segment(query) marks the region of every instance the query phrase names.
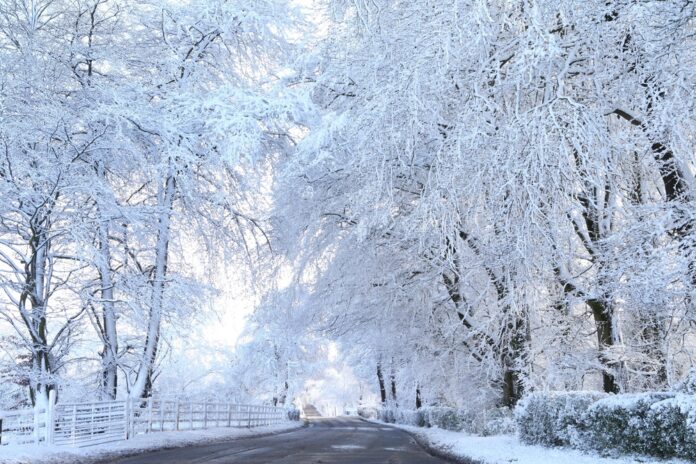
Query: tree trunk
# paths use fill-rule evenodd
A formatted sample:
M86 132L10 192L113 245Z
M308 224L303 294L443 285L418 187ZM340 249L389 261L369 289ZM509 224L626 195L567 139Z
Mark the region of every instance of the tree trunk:
M116 398L118 385L117 366L117 359L118 345L114 293L114 285L112 271L110 263L111 259L110 249L108 241L109 228L108 221L102 220L99 224L99 266L100 288L103 318L103 350L101 354L102 360L102 387L104 395L111 400Z
M379 385L381 403L383 406L386 405L387 400L387 396L385 384L381 366L381 363L378 362L377 367L377 377Z
M49 255L50 242L48 229L49 217L37 209L32 216L30 222L31 237L30 241L31 259L25 265L25 285L19 300L19 310L23 320L29 332L32 345L31 352L31 376L29 384L29 393L32 404L43 406L47 404L49 391L54 388L52 377L53 376L47 330L47 290L50 284ZM31 305L29 309L27 303Z
M605 301L598 299L591 299L586 302L592 311L597 331L597 336L600 353L600 361L608 368L602 371L603 381L603 390L607 393L619 393L620 389L615 377L613 371L616 366L608 359L605 353L606 349L614 345L615 339L613 328L613 310L609 307Z
M168 255L171 227L171 218L175 193L175 177L170 173L158 192L159 214L154 273L152 281L152 291L146 340L141 361L135 382L131 391L131 397L138 398L146 397L151 394L154 370L160 333L160 327L164 303L164 292L167 273Z
M503 346L502 353L502 364L504 369L503 376L503 390L502 405L509 408L513 408L524 394L523 376L518 363L525 358L526 348L529 341L528 336L528 326L527 321L520 317L516 317L513 323L508 324L507 331L511 338L508 346Z
M587 292L579 292L575 286L568 282L563 282L566 293L579 293L583 298L586 304L591 310L597 333L598 349L598 356L601 363L606 367L602 370L603 390L607 393L617 393L620 389L614 373L617 367L607 355L607 351L614 345L617 338L614 325L615 321L611 295L606 293L607 283L602 276L604 267L604 246L603 241L610 231L611 225L602 227L606 223L611 224L611 216L607 216L613 189L605 179L603 188L599 188L595 185L589 182L584 185L584 189L577 197L582 208L581 212L585 228L585 234L578 222L571 218L572 223L579 241L583 244L597 273L596 284L602 294L600 298L591 297ZM577 168L584 173L585 166L580 154L576 151L574 155ZM601 211L599 205L603 205Z
M117 359L118 345L115 306L113 271L111 267L111 253L109 241L109 219L102 217L103 210L97 206L98 213L100 217L98 228L98 249L99 255L97 259L100 282L100 288L102 312L102 334L103 347L101 355L102 361L102 387L103 395L109 399L116 399L118 384ZM104 165L100 162L97 167L98 175L101 179L105 177Z

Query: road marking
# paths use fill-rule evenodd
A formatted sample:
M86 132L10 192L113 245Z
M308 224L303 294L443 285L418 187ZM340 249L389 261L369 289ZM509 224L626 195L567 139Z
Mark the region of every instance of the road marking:
M348 450L357 449L366 449L366 447L365 446L353 445L332 445L332 448L337 449L344 449Z

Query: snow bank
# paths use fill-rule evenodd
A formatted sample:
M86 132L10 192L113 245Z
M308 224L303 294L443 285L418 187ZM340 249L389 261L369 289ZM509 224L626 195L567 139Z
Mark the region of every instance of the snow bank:
M69 463L73 464L88 463L167 448L181 447L198 444L202 444L283 432L294 430L303 426L302 421L250 429L216 428L204 430L162 432L140 435L128 440L86 448L52 447L29 445L4 446L0 448L0 464L36 464L40 463L53 464Z
M432 448L446 455L468 462L472 461L483 464L507 464L511 463L520 464L643 464L656 461L652 458L648 458L639 456L614 458L602 457L598 455L585 453L569 448L548 448L536 445L524 445L514 435L504 435L483 437L464 434L435 428L427 429L409 426L395 425L395 427L405 430L417 436ZM660 464L688 464L688 461L673 459L671 460L660 460Z

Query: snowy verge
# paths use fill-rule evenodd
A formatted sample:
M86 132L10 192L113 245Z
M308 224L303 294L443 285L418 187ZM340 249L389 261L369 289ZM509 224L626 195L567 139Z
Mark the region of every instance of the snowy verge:
M213 428L205 430L161 432L139 435L132 439L84 448L60 447L52 447L29 445L4 446L0 448L0 464L36 464L40 463L53 464L69 463L73 464L86 464L110 460L156 450L206 444L250 437L255 437L292 431L304 427L304 422L290 422L283 424L248 429L224 428Z
M485 437L468 435L464 433L448 431L436 428L424 428L395 424L386 424L406 431L415 436L424 447L433 451L438 455L463 463L490 464L637 464L653 463L674 464L689 464L688 461L676 459L660 460L654 457L632 456L613 458L586 453L570 448L550 448L534 445L525 445L519 442L516 436L510 435L489 436Z

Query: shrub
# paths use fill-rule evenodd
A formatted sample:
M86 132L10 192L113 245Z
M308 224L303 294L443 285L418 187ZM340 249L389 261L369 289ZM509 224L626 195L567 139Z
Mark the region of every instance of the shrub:
M394 410L390 408L384 408L379 411L379 420L380 420L386 423L395 423L396 421L396 415Z
M685 378L676 386L675 391L680 393L689 394L693 395L696 394L696 368L692 368L687 374Z
M673 398L676 394L670 393L642 393L616 395L598 401L590 407L584 419L585 436L585 444L589 447L599 451L614 450L624 453L639 453L643 454L664 455L670 444L661 442L661 434L660 429L665 426L665 420L673 421L677 419L667 411L673 409L666 406L666 408L661 415L652 410L652 406L659 402Z
M481 428L474 426L474 429L481 429L473 431L484 436L489 436L505 434L514 434L517 429L517 425L511 410L505 406L500 408L492 409L484 412Z
M421 427L425 425L425 421L423 415L423 411L419 409L420 410L398 410L396 414L396 422L408 425Z
M539 444L547 446L578 446L582 439L581 435L583 426L582 422L585 413L592 404L608 395L604 393L583 391L573 392L538 392L530 394L521 400L515 411L515 417L520 440L524 443L531 444Z
M357 409L357 414L361 417L367 419L377 419L379 415L379 411L375 408L373 407L363 406L359 406Z
M524 443L551 446L573 446L578 448L591 449L599 452L634 453L666 458L675 457L696 460L696 396L692 394L693 379L687 378L680 388L688 393L655 392L635 394L608 395L596 392L569 392L533 393L522 400L515 412L520 438Z
M650 408L651 423L655 429L657 436L655 440L655 447L650 453L660 456L669 457L679 457L691 460L696 460L696 397L691 394L678 394L671 398L656 402Z
M293 408L288 408L286 412L288 420L295 421L299 421L300 419L300 412L297 408L291 407Z
M424 427L436 427L447 430L455 431L470 430L475 421L474 415L467 410L450 407L438 406L434 407L421 408Z

